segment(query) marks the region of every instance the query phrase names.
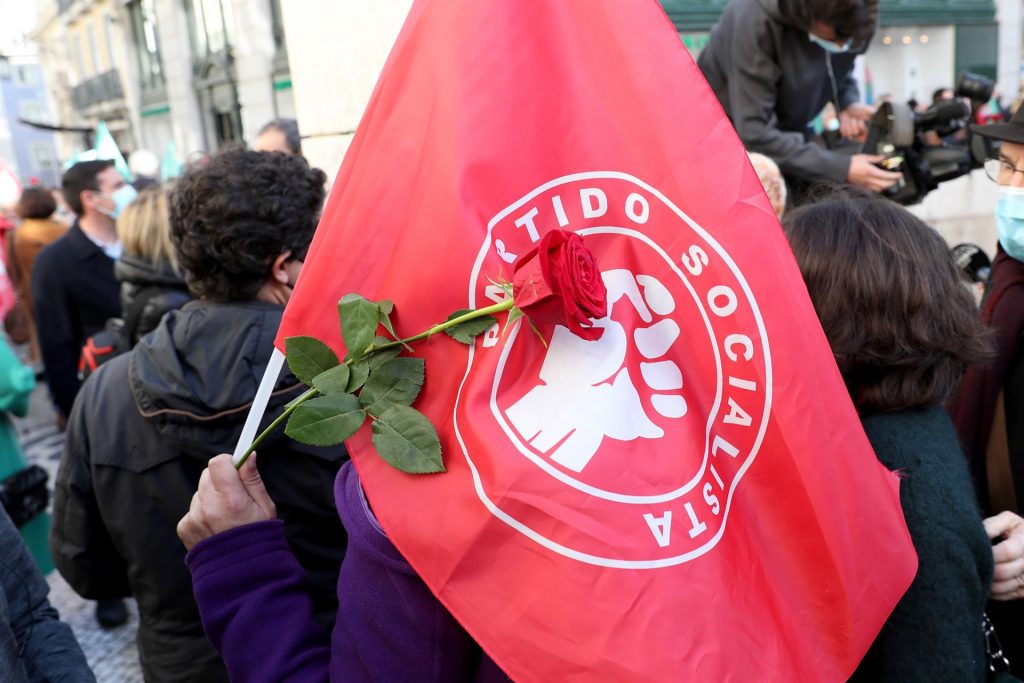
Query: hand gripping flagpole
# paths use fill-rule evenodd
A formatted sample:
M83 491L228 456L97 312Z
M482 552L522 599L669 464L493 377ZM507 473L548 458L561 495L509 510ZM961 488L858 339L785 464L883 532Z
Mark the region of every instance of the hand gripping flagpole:
M276 346L268 362L267 368L262 378L234 451L232 458L233 463L237 465L242 456L253 441L257 434L258 429L285 361L285 356Z

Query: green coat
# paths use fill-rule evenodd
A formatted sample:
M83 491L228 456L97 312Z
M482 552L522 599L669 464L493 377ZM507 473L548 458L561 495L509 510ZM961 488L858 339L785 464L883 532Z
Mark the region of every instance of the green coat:
M21 417L27 414L31 395L35 386L35 377L32 369L21 364L6 342L0 338L0 481L23 468L26 463L19 444L16 431L9 417L9 413ZM48 538L50 526L50 515L44 512L19 529L43 575L49 573L54 567L49 549Z

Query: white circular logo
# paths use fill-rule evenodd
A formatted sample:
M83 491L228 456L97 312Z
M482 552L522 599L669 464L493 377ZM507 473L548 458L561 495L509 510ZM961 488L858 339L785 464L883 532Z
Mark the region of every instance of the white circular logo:
M714 547L724 532L737 484L755 457L767 427L771 397L771 356L760 312L743 275L721 245L655 188L625 173L603 172L571 175L544 184L497 214L491 221L469 282L469 307L481 307L505 298L500 279L511 279L511 265L548 231L558 229L577 232L597 258L608 293L607 315L592 322L602 333L596 341L581 339L562 326L534 329L524 319L481 336L471 349L454 416L457 437L473 475L477 495L492 514L553 552L585 562L609 567L646 568L669 566L698 557Z

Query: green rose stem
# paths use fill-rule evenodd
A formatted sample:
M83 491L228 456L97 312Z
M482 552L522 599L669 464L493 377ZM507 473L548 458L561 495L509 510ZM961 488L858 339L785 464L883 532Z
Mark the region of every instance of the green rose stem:
M411 343L423 340L463 323L497 313L510 310L515 306L512 298L508 297L502 301L487 307L476 309L465 314L434 326L423 332L414 336L376 346L371 344L361 355L359 360L369 354L398 346L406 346ZM317 397L320 393L316 388L310 388L287 405L285 409L264 431L260 433L239 459L235 466L239 470L260 444L294 413L299 406L308 400ZM345 360L345 365L351 365L356 359Z

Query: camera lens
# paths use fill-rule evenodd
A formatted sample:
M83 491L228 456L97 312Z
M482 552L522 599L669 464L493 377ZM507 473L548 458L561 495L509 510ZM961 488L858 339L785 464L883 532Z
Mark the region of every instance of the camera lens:
M962 72L959 78L956 88L956 95L959 97L965 97L970 99L975 102L987 102L991 97L995 85L994 81L983 76L968 72Z

